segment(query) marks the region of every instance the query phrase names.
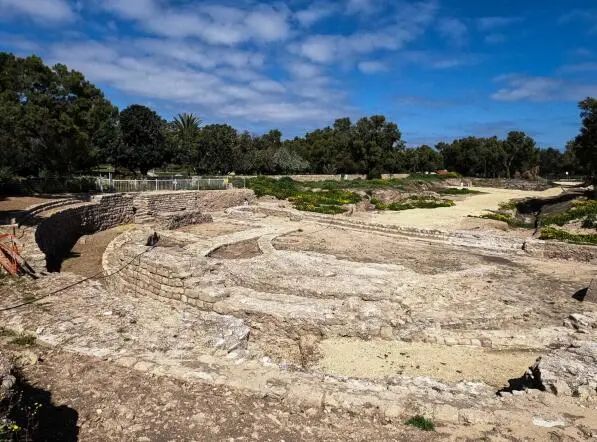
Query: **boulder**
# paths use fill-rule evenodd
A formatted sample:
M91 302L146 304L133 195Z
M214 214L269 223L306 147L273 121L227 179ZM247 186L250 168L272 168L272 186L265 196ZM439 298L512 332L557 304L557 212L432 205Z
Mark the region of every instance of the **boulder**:
M597 278L593 278L590 283L586 291L586 293L583 299L583 302L588 302L597 303Z
M597 397L597 343L592 342L583 344L577 347L571 347L564 349L558 349L546 355L539 357L533 366L528 369L523 379L526 384L562 396Z

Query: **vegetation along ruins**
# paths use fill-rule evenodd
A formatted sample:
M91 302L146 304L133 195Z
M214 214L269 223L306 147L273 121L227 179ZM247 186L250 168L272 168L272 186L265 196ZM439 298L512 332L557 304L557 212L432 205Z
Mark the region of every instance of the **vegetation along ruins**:
M457 2L449 0L374 2L360 0L260 2L0 0L0 437L0 441L278 441L595 440L597 436L597 100L595 27L597 10L592 2Z

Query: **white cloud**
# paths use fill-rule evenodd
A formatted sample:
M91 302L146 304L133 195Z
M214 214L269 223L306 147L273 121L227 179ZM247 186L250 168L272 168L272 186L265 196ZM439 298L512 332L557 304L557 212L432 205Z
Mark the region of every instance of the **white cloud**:
M217 5L195 5L180 6L176 8L166 7L154 0L109 0L102 3L103 8L123 18L135 21L144 29L153 34L177 38L196 37L212 44L234 45L244 42L251 41L270 42L284 40L289 36L290 30L288 21L290 12L284 7L276 7L261 5L257 5L247 9Z
M477 27L482 31L492 31L496 29L506 27L523 21L523 17L515 17L493 16L483 17L477 19Z
M381 2L374 0L347 0L346 11L351 14L360 13L364 13L369 14L376 10L380 5Z
M190 107L199 114L222 119L240 118L246 122L289 123L309 124L336 116L344 115L348 108L343 104L344 98L330 85L329 80L316 69L307 64L294 65L297 78L279 82L261 72L262 63L251 64L251 55L235 49L222 47L217 49L218 58L207 55L214 47L191 46L169 40L139 39L106 42L86 41L53 45L48 57L51 63L59 61L74 69L82 71L91 81L101 83L129 95L152 101L159 100L165 104ZM236 64L236 59L240 59L241 70Z
M388 67L384 63L377 61L365 61L358 63L358 69L362 72L366 74L373 74L387 71Z
M308 36L303 40L290 46L292 51L316 63L330 63L338 61L349 62L358 56L380 50L395 51L401 49L408 43L420 36L436 14L437 6L435 1L404 4L394 15L389 23L376 30L360 31L348 35L334 34L320 34Z
M440 34L449 40L453 44L457 46L461 46L465 43L467 38L468 32L466 25L460 20L456 18L451 17L449 18L444 18L439 20L438 26L438 30Z
M477 54L459 53L450 54L450 53L430 51L404 51L401 58L405 61L423 66L429 68L438 70L455 68L477 64L483 57Z
M499 33L492 33L487 35L484 39L486 43L491 44L498 44L502 43L506 41L506 37L505 34Z
M310 26L319 21L331 15L335 12L336 8L331 4L324 3L320 4L315 3L304 9L296 12L294 15L297 20L301 25L306 27Z
M571 82L560 78L540 76L529 76L514 74L497 77L495 80L506 85L491 95L491 98L497 101L530 101L535 102L558 101L577 101L587 96L597 94L597 84L588 84Z
M25 16L41 24L46 23L53 24L71 21L75 18L75 14L65 0L0 0L0 18L16 15L20 15Z
M559 70L559 72L566 73L576 73L593 72L597 72L597 62L584 62L580 63L572 64L562 66Z

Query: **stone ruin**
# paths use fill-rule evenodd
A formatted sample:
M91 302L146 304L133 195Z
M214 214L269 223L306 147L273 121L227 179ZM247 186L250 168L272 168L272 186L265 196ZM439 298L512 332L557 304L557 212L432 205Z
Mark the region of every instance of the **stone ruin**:
M138 225L113 239L102 256L105 280L86 282L54 307L2 316L8 325L36 332L40 341L96 356L109 356L115 363L151 373L230 386L245 391L279 397L299 407L319 409L329 407L396 417L415 410L446 422L498 422L510 405L509 398L537 390L594 402L597 397L595 306L591 303L561 297L560 293L574 293L574 284L591 273L590 258L573 247L564 251L580 257L574 278L560 269L545 271L535 265L546 257L546 246L532 239L524 250L516 239L396 227L302 213L278 205L244 205L255 198L249 190L109 195L56 208L24 227L36 240L38 250L30 250L31 256L58 257L82 234L133 222ZM446 356L451 348L465 348L473 354L528 352L528 371L512 370L512 387L497 395L500 386L465 378L455 383L428 375L401 375L398 369L378 378L328 372L319 363L325 356L321 343L348 340L358 348L386 343L408 343ZM341 243L357 236L379 242L341 251ZM50 289L72 281L73 276L53 274L43 281ZM193 225L209 223L228 229L211 235ZM380 257L365 256L367 247L377 247ZM147 238L157 231L160 241L148 247ZM126 342L119 339L123 329L131 336ZM236 253L221 253L235 247ZM382 255L389 244L391 253Z

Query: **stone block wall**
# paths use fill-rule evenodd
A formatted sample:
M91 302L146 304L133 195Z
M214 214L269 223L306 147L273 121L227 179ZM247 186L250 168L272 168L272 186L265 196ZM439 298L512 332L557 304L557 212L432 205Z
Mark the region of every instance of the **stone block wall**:
M235 190L195 191L157 192L148 192L136 194L134 200L134 205L138 211L148 215L154 215L161 212L173 212L187 210L197 210L205 212L224 210L229 207L241 205L246 201L251 202L255 197L253 191L246 189L233 189Z
M133 197L128 195L116 194L97 197L92 202L79 204L67 207L43 219L37 227L35 233L35 240L39 248L44 254L46 258L46 266L49 271L59 271L62 259L72 248L79 238L84 235L107 229L123 224L133 222Z
M218 211L232 206L241 205L246 201L251 201L255 198L253 191L246 189L215 191L189 191L155 192L101 195L92 198L90 202L75 202L67 206L58 208L52 213L46 213L36 227L34 236L37 247L45 256L46 268L51 271L58 271L62 260L81 236L133 222L155 221L159 214L167 213L171 216L179 212L190 211L196 213L191 218L203 222L208 221L208 217L198 216L203 212Z

